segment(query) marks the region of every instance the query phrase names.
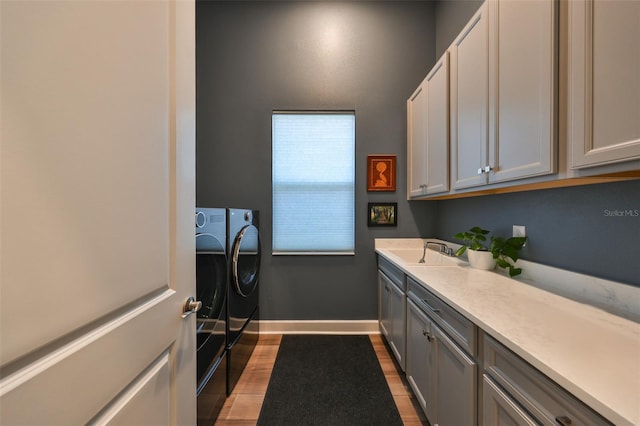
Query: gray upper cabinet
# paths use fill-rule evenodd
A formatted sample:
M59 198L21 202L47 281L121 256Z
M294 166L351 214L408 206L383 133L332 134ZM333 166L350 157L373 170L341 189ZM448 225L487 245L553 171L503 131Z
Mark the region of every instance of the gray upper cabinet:
M517 2L488 0L480 9L451 46L452 75L451 80L452 153L454 186L458 189L555 173L557 169L557 61L557 3L552 0Z
M571 149L571 168L578 169L621 162L640 158L640 67L640 1L610 1L574 0L568 3L569 13L569 141Z
M488 163L488 77L488 4L484 3L450 47L451 69L451 137L452 181L454 188L464 188L487 184L486 174L478 172Z
M428 86L427 109L427 169L426 194L434 194L449 191L449 55L446 51L428 75L426 79Z
M493 183L549 174L557 171L557 43L557 13L558 3L554 0L520 1L499 1L489 0L489 167L488 182Z
M407 146L408 154L408 198L444 192L449 191L449 55L446 51L407 102L408 130Z
M426 131L427 103L427 85L426 78L414 92L407 102L407 142L408 174L407 197L410 198L426 195L426 159L427 137Z

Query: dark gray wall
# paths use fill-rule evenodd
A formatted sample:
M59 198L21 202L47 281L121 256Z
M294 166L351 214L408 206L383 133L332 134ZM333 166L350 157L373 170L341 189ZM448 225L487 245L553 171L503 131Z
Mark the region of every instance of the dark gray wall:
M436 58L439 58L447 49L467 23L483 2L483 0L441 0L436 2L436 41L435 50Z
M406 181L406 99L477 9L481 2L448 0L437 2L197 2L197 203L201 206L230 206L260 209L264 255L261 279L261 303L263 319L374 319L378 313L373 239L377 237L438 237L449 241L458 232L476 224L508 235L513 224L526 224L530 242L521 255L530 260L640 286L640 217L616 216L605 211L632 211L640 209L640 181L548 190L443 201L405 201ZM357 131L356 257L271 257L271 111L275 109L352 109L356 111ZM367 193L365 189L366 154L395 153L398 157L398 191L394 193ZM369 201L390 201L399 203L399 226L395 228L366 228L366 206ZM333 45L322 35L325 24L333 24L340 43Z
M264 254L261 275L261 315L263 319L372 319L377 317L377 283L373 239L377 237L410 237L434 235L437 203L407 203L406 198L406 100L424 77L435 60L434 4L430 2L231 2L197 2L197 205L210 207L225 206L260 209L261 213L261 235ZM271 111L279 109L348 109L356 112L356 255L347 257L271 257ZM397 193L366 193L366 158L367 154L397 154ZM367 201L398 202L398 228L368 228L366 224Z
M505 236L511 236L512 225L526 225L529 243L522 251L522 258L541 263L633 285L640 286L640 180L623 182L593 185L451 200L440 202L437 229L437 236L448 241L456 233L477 225Z

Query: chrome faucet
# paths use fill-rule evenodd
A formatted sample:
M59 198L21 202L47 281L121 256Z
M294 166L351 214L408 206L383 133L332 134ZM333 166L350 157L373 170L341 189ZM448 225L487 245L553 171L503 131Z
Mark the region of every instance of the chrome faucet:
M437 242L428 241L424 244L423 249L423 253L422 258L417 262L420 263L425 263L425 261L426 251L429 245L435 245L439 247L439 251L441 254L445 254L448 256L453 256L453 249L447 246L446 244Z

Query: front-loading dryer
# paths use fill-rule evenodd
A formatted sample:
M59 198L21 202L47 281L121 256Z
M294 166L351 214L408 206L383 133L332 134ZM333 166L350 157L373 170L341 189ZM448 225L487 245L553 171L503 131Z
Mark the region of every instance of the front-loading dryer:
M261 255L259 232L259 214L257 210L229 208L227 212L227 251L230 266L228 296L227 319L227 337L228 341L227 360L227 393L231 393L251 355L259 337L259 278Z
M226 333L228 278L226 208L196 208L196 288L197 300L202 301L202 307L197 313L196 323L197 403L197 412L198 424L211 425L217 417L226 399L227 377L226 347L227 343Z

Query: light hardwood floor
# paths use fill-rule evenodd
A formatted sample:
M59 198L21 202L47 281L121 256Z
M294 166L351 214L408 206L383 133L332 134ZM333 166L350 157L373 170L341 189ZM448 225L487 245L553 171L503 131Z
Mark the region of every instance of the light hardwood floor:
M265 395L282 335L261 335L257 345L235 389L227 399L214 426L247 426L256 424ZM419 426L428 424L411 391L403 375L399 371L380 335L371 335L370 338L401 417L406 426Z

